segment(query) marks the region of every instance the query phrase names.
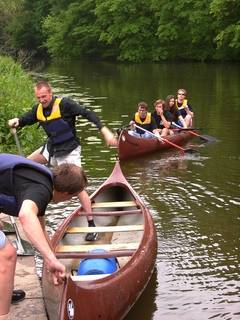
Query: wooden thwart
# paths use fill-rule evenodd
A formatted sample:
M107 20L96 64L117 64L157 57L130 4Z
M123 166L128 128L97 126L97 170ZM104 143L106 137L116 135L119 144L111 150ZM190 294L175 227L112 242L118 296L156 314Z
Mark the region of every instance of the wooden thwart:
M119 207L126 207L137 206L136 202L134 201L117 201L113 202L97 202L92 204L92 208L102 208Z
M105 251L106 252L70 252L72 253L66 252L60 252L56 253L56 257L59 259L75 259L94 258L100 258L119 257L127 257L131 256L136 252L135 249L131 249L129 250L123 249L125 250L113 250L109 252Z
M118 216L134 214L138 214L142 213L142 210L140 209L132 209L130 210L126 210L108 211L94 211L90 213L82 212L78 213L82 216L89 216L87 215L96 216Z
M66 232L69 233L88 233L95 232L99 233L110 232L121 232L138 231L142 231L144 230L144 226L142 225L124 225L122 226L106 226L88 227L72 227L68 228Z
M101 279L106 277L112 274L93 274L91 275L85 275L71 276L71 279L74 281L89 281Z
M139 245L138 241L137 243L124 243L118 244L120 243L105 244L85 245L59 245L56 250L57 254L59 252L87 252L94 249L103 249L108 251L115 250L122 250L127 249L125 250L132 249L137 249Z

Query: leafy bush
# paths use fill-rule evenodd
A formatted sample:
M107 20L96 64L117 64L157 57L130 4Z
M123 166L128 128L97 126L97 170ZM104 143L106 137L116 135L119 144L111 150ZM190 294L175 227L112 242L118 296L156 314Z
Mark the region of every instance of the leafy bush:
M0 107L0 152L16 153L18 152L12 135L10 131L7 123L9 119L20 116L34 104L35 100L33 90L33 81L29 75L23 70L20 64L16 63L9 57L0 57ZM33 151L42 144L44 136L41 131L36 129L36 125L19 129L18 130L18 134L24 154L27 155Z

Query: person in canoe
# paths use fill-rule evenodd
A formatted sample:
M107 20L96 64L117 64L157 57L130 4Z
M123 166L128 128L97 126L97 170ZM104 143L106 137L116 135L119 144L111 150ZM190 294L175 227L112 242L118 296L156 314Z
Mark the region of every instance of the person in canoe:
M166 107L165 101L161 99L159 99L154 102L154 107L155 109L153 113L152 114L153 118L154 118L157 125L158 131L161 136L165 136L174 134L172 130L170 129L171 125L171 121L173 120L173 117L171 113Z
M50 201L57 202L70 200L74 196L78 195L86 187L87 179L82 169L78 166L67 163L54 167L52 171L48 168L34 161L27 159L24 157L11 154L0 154L0 212L13 216L18 217L20 222L27 237L33 245L42 255L55 285L61 284L64 280L66 273L65 266L58 261L51 249L45 227L44 217L47 206ZM17 257L16 250L13 246L11 241L7 240L5 234L0 229L0 320L5 320L9 318L10 303L16 293L19 298L25 298L25 292L21 290L13 291L16 262Z
M101 122L95 112L91 111L69 98L65 97L61 98L54 96L50 84L44 81L40 81L35 85L34 90L38 103L33 106L31 110L27 112L20 117L14 118L8 121L9 126L13 128L22 127L33 124L38 122L47 134L48 138L43 147L41 147L28 156L29 159L36 161L42 164L57 165L66 162L81 166L81 150L80 141L76 133L76 129L75 125L77 116L81 116L85 118L95 125L101 132L105 140L108 145L117 145L117 141L113 133L105 126ZM79 201L86 204L85 211L91 213L91 202L86 191L79 194ZM97 233L90 233L86 235L86 241L93 241L97 239ZM89 226L94 227L95 225L94 221L91 215L87 217Z
M133 118L130 122L129 125L130 125L134 128L133 129L129 131L129 134L137 137L146 138L153 138L153 135L150 133L154 133L155 135L159 136L157 125L155 121L155 120L150 112L148 112L148 106L146 102L142 101L142 102L138 103L138 109ZM144 130L141 130L139 127L143 128ZM148 132L144 131L146 130L150 132L149 134ZM133 126L136 124L138 127Z
M172 123L176 123L179 127L180 126L184 128L187 128L187 125L184 119L178 109L176 105L176 100L174 95L168 95L165 100L166 105L166 109L171 113L172 119L171 129L173 129L177 127Z
M191 105L186 98L187 94L187 91L184 89L178 89L176 101L175 99L175 105L177 109L184 120L186 128L187 127L191 127L192 125L194 115L192 106ZM182 122L180 125L184 126Z

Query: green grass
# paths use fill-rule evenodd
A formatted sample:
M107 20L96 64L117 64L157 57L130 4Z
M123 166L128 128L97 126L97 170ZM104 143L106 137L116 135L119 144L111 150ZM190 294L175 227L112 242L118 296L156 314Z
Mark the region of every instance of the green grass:
M0 133L0 152L17 153L17 150L14 139L7 124L9 119L20 116L27 110L29 110L36 101L35 100L33 89L34 82L28 73L23 69L19 63L14 62L14 60L8 57L0 56ZM24 154L27 155L42 145L44 139L44 135L42 131L37 129L36 125L32 126L28 126L18 130L18 135Z

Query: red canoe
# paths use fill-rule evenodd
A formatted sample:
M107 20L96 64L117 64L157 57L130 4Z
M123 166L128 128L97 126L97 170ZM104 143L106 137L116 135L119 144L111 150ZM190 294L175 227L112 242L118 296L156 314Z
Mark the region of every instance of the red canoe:
M119 135L118 146L118 154L119 160L126 160L147 154L158 151L158 152L162 152L170 149L178 151L178 148L174 147L171 143L175 144L179 146L186 144L189 140L193 138L193 134L186 130L179 131L173 135L165 137L170 143L164 142L165 141L160 141L156 138L140 138L129 135L128 130L124 128Z
M69 319L82 320L92 320L96 319L113 320L123 319L140 296L151 277L154 267L157 251L157 243L155 227L149 211L139 196L133 189L123 175L118 161L116 162L113 172L110 176L91 197L94 219L97 227L87 228L86 215L81 206L66 218L57 230L51 241L53 249L56 255L66 267L69 274L64 284L60 286L54 286L44 265L42 281L43 295L47 312L50 320L65 320ZM99 232L99 240L92 242L85 242L85 235L89 232Z

